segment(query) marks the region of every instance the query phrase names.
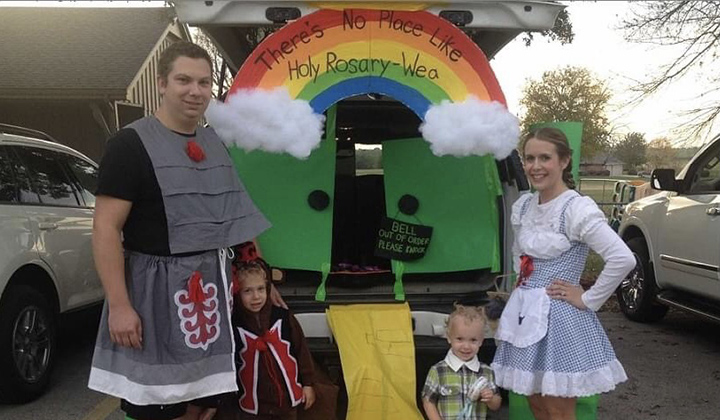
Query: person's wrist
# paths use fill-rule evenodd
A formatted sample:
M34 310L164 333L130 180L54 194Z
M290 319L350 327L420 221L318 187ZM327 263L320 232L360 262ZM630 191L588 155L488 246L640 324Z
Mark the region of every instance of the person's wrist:
M108 300L108 306L110 310L116 310L123 309L132 308L132 306L129 301L130 300L124 299L116 299L114 300Z

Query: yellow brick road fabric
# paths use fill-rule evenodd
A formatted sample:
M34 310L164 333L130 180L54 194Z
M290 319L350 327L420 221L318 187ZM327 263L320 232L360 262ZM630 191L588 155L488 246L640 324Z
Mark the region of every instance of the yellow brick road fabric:
M337 306L331 305L327 312L328 320L339 348L345 382L349 398L347 420L382 420L387 419L422 420L423 418L417 408L415 396L416 388L415 360L411 316L407 303L401 304L376 304Z

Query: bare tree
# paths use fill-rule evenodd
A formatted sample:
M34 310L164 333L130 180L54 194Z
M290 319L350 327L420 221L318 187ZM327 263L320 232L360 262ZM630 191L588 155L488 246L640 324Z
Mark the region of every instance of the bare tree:
M193 35L193 41L208 51L213 62L213 93L215 98L222 98L229 90L232 85L234 76L228 67L227 63L211 39L201 30L196 30Z
M660 168L668 168L672 166L674 158L676 154L676 150L672 148L671 142L666 137L661 137L653 140L647 145L647 161L653 169Z
M631 5L632 15L622 22L621 26L628 41L676 48L678 52L676 57L669 63L661 68L647 80L638 84L635 89L639 94L638 99L646 98L666 86L705 66L709 66L720 56L720 2L710 1L686 1L638 2ZM720 113L720 100L713 100L684 111L682 115L688 118L686 125L689 130L689 138L707 133ZM707 72L708 81L707 90L703 96L720 91L720 75L716 72Z

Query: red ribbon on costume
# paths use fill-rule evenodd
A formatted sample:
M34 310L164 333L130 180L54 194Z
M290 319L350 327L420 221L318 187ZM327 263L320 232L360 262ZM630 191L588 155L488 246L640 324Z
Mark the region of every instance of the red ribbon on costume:
M205 155L204 151L201 146L197 144L194 140L189 140L186 145L186 152L190 159L196 162L199 162L205 159Z
M534 265L532 257L523 254L520 258L520 272L518 275L518 281L516 286L524 285L531 275L534 270Z
M243 366L239 373L243 387L247 384L257 384L256 378L258 374L255 370L255 358L259 355L262 359L266 369L276 389L280 407L284 404L283 395L283 382L289 387L291 403L294 407L300 403L303 396L302 387L297 380L298 374L296 361L290 353L290 343L281 339L280 335L281 321L277 321L273 327L261 336L255 337L241 330L246 344L240 355L243 362ZM257 414L257 389L245 389L240 399L240 407L253 414ZM280 372L284 377L282 383L275 368L276 362L281 366ZM275 360L276 356L281 360Z
M191 276L188 282L188 295L190 300L195 303L198 304L202 303L206 298L201 282L202 280L202 274L198 271L194 271Z

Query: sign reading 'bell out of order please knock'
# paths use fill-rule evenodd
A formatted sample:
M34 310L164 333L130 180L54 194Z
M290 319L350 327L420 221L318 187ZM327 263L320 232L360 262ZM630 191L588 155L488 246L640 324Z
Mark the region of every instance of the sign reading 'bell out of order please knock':
M384 217L381 222L380 228L378 232L378 240L375 252L375 256L404 261L408 261L420 259L425 255L431 239L433 228L429 226L414 224L409 223L386 217Z

